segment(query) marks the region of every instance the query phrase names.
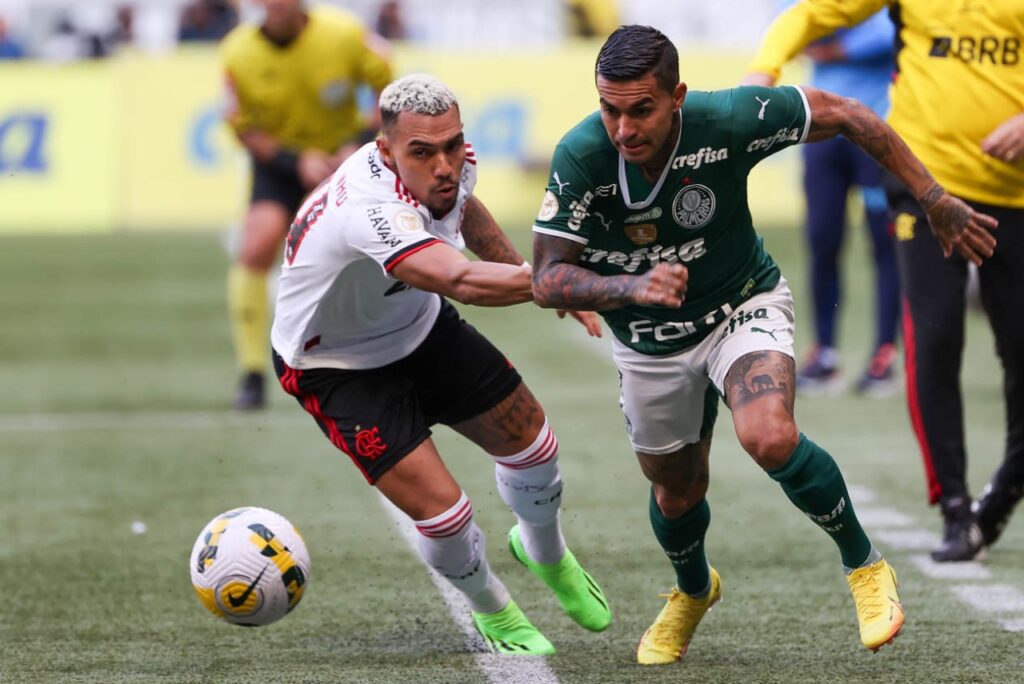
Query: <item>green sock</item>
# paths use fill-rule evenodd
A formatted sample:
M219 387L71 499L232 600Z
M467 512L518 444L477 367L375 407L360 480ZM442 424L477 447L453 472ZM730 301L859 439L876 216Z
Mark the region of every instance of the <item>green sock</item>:
M710 507L704 499L692 509L680 517L673 519L666 518L658 506L652 488L649 505L650 519L655 535L675 569L678 588L685 593L696 597L706 592L710 585L710 576L704 546L704 538L710 522Z
M830 535L839 548L843 565L849 568L856 568L862 565L871 551L871 544L856 516L842 475L833 458L823 449L801 434L798 445L784 466L768 472L769 476L780 483L788 498L815 523Z

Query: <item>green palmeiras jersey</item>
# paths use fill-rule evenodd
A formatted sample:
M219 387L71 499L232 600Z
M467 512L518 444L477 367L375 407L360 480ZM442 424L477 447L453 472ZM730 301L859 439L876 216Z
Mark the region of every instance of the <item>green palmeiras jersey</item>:
M747 176L754 165L771 154L806 139L810 123L809 107L802 89L787 86L775 88L747 87L707 92L689 92L680 111L682 119L679 137L666 168L653 184L644 179L638 167L623 160L609 139L597 111L565 134L554 152L548 188L533 230L537 233L568 239L586 245L577 265L602 275L642 274L660 262L683 263L690 273L682 309L631 305L601 313L618 340L638 352L653 355L669 354L694 346L750 296L773 289L781 273L755 232L747 200Z

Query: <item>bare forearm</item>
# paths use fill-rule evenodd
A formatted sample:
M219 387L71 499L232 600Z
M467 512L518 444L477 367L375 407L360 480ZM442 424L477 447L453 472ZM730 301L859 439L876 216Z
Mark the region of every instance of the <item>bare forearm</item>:
M527 268L501 263L492 263L485 261L459 263L455 268L444 294L460 303L481 306L505 306L527 302L533 300L533 295L530 272Z
M640 278L632 276L601 276L586 269L564 263L554 263L534 275L533 289L535 302L541 307L572 310L601 311L616 309L634 302L636 290L641 284Z
M254 130L250 130L236 134L239 140L257 162L266 163L271 161L277 153L283 149L279 142L271 135L262 131Z
M519 265L526 261L498 225L484 205L477 198L471 198L467 204L462 226L463 235L468 249L482 260L495 263Z

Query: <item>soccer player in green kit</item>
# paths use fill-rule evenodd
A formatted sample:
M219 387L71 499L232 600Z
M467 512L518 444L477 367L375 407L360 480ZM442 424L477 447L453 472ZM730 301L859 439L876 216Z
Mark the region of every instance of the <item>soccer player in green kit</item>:
M598 55L595 78L601 108L566 134L554 152L549 185L534 228L534 297L541 307L600 311L614 334L614 358L621 376L621 400L629 436L643 472L651 482L650 516L655 535L675 568L677 585L637 647L640 664L661 664L681 660L702 617L721 596L720 576L708 563L703 542L711 517L705 497L709 476L708 458L719 396L730 407L740 444L795 504L837 544L856 607L862 644L873 651L895 638L904 622L894 571L873 546L856 518L843 477L831 455L800 432L794 420L793 298L784 278L754 230L746 195L747 174L758 161L793 144L844 135L904 181L921 203L942 246L968 256L992 254L994 222L945 192L892 130L862 104L811 88L745 88L691 94L680 80L676 49L664 35L651 27L623 26L610 36Z

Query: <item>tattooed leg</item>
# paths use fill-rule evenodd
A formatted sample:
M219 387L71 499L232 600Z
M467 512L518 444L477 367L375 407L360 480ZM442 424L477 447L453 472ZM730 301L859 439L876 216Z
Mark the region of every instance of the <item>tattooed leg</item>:
M726 401L732 412L734 424L739 440L743 447L763 469L770 470L783 466L799 442L799 433L794 418L795 382L795 364L791 357L777 351L757 351L743 356L735 362L726 375L725 384Z
M493 408L479 415L451 426L455 430L478 445L488 453L495 456L506 456L518 453L530 446L539 435L546 422L546 418L542 407L523 382L513 393Z

